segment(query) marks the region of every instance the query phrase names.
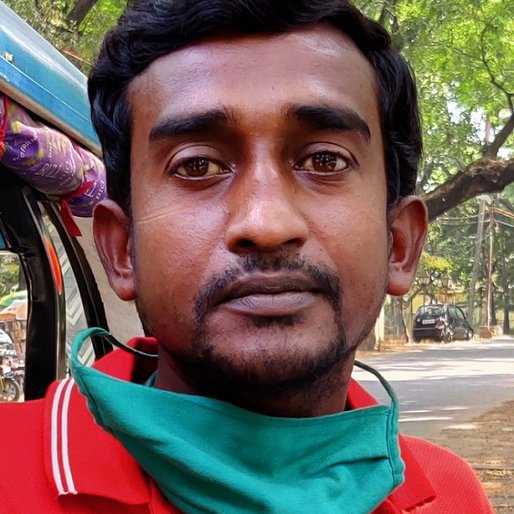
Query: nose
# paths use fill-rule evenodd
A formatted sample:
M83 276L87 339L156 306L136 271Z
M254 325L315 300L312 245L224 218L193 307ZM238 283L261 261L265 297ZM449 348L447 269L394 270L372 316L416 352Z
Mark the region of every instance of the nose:
M310 226L301 210L300 199L291 178L269 168L255 173L249 172L235 184L230 199L228 224L226 234L226 246L233 253L264 252L271 252L288 248L300 248L307 240Z

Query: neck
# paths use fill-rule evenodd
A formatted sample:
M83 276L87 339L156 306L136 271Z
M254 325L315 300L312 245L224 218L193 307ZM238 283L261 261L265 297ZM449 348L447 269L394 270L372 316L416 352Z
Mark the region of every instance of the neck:
M218 383L207 383L196 377L201 377L202 373L195 373L169 355L160 353L156 387L162 389L184 394L190 394L214 398L231 403L247 410L270 416L299 418L320 416L338 413L344 410L355 354L354 352L343 361L308 385L296 389L292 387L286 388L269 386L264 389L255 388L251 391L245 391L233 384L229 386L222 386Z

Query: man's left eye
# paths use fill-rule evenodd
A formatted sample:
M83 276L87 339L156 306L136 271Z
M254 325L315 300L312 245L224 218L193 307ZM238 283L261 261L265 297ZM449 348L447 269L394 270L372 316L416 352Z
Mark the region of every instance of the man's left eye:
M317 152L309 156L298 164L296 167L301 170L307 171L313 173L321 174L336 173L352 167L352 158L333 152L325 152Z

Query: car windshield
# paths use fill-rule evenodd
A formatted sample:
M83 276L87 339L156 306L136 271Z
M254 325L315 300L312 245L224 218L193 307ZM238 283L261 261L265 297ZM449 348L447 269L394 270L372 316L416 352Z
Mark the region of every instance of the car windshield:
M427 305L429 306L424 306L419 309L418 314L419 316L428 317L435 317L444 315L444 310L443 306L437 305Z

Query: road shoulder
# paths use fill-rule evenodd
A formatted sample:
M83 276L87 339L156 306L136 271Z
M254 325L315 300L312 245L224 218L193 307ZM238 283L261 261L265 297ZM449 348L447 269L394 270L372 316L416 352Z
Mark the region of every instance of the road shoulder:
M470 463L477 473L498 514L514 513L514 401L504 402L501 406L492 409L468 422L454 425L443 430L437 436L430 438L433 442L449 449L462 457Z

